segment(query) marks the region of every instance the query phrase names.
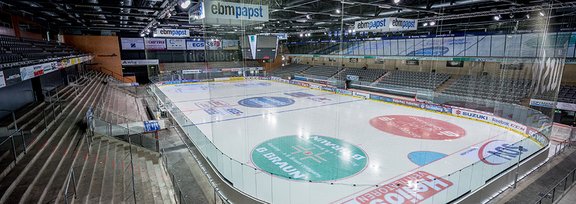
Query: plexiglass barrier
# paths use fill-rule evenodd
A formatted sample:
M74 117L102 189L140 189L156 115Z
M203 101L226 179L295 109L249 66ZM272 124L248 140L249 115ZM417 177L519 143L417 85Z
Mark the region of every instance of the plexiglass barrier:
M218 172L234 187L246 194L259 200L272 203L295 203L332 202L336 200L323 200L318 198L323 193L329 193L343 196L350 195L344 199L336 202L349 203L363 203L385 195L395 196L389 193L382 193L398 182L380 182L352 183L336 181L326 181L304 180L272 174L235 159L232 155L228 155L219 149L213 138L207 136L159 89L158 84L150 85L151 90L194 144ZM506 155L498 154L489 155L455 172L446 172L441 175L429 175L421 171L412 172L407 176L417 183L405 183L405 180L399 180L400 184L395 188L402 189L405 184L408 188L403 189L413 195L421 195L414 197L425 203L447 203L479 188L494 179L503 172L515 167L519 162L544 150L548 147L548 140L541 131L546 130L550 124L546 116L534 110L511 104L507 107L502 104L498 104L497 108L508 108L521 115L535 115L530 119L519 121L508 121L526 125L527 127L516 129L484 121L493 125L524 135L524 139L512 144L504 144L507 149ZM431 165L443 165L439 163Z

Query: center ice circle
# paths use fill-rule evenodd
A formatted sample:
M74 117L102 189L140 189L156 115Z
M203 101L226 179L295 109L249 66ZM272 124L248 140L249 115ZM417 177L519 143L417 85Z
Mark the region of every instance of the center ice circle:
M381 131L400 136L409 138L433 140L446 140L457 139L466 135L466 131L462 128L454 124L444 121L436 119L425 117L405 115L388 115L376 117L370 120L370 124L375 128Z
M329 137L314 135L306 137L294 136L285 136L269 140L260 144L253 149L251 154L252 162L259 168L274 175L295 180L316 181L328 181L342 179L356 174L360 172L366 167L368 158L366 154L363 150L356 146L339 139Z
M266 96L264 97L253 97L240 100L238 103L239 104L243 106L254 108L267 108L282 107L291 105L295 103L295 101L294 100L289 98L283 97Z

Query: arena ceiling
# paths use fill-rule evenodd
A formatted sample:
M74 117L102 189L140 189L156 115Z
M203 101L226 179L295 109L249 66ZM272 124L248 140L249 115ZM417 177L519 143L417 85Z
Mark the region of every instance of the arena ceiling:
M209 32L232 33L242 30L249 32L281 32L294 33L316 31L347 29L356 21L376 18L395 17L418 19L420 23L417 31L413 31L414 34L429 33L470 32L529 31L545 29L570 31L576 29L576 1L555 0L551 1L535 0L402 0L395 4L392 0L242 0L237 2L268 5L270 9L270 21L266 23L242 27L235 27L204 25L193 25L188 23L188 13L178 7L181 0L0 0L0 9L4 12L24 16L52 30L56 29L71 33L114 32L137 34L147 29L161 28L188 28L195 32ZM546 19L550 19L550 26L546 27ZM423 25L434 21L434 25ZM500 18L497 22L495 16Z

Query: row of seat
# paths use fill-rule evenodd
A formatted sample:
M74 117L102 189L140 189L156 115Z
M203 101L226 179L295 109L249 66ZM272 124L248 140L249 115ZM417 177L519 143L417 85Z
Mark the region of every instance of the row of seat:
M316 76L324 77L329 78L333 76L338 73L342 69L338 67L324 66L313 66L303 71L302 74Z
M66 45L53 42L18 38L10 36L0 36L0 64L10 63L24 61L30 61L49 58L62 57L76 55L80 54L80 52Z
M289 77L295 74L298 74L307 69L311 66L308 65L296 64L290 64L276 69L268 73L269 75L278 77L285 78Z
M576 86L568 85L564 85L563 87L562 85L558 94L558 101L561 102L572 103L576 103Z
M531 85L531 81L522 79L510 79L492 78L489 76L471 76L467 75L460 78L444 90L444 93L456 95L480 97L508 102L518 103L522 99L528 97Z
M393 85L408 86L420 88L431 89L435 89L439 86L445 82L450 78L450 74L438 73L422 72L400 71L392 71L389 75L385 76L382 81L378 82L381 85L391 84Z
M339 74L340 79L345 79L347 75L354 75L359 77L359 81L369 82L373 82L375 81L386 73L387 72L383 69L367 69L351 68L347 68Z

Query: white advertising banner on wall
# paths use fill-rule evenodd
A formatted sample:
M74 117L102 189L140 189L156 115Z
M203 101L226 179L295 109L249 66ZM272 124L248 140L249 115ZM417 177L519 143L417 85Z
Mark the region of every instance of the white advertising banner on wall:
M144 39L142 38L121 38L121 46L123 50L144 50Z
M186 50L186 40L184 39L166 39L167 44L167 49L170 50Z
M239 41L237 40L222 40L222 46L224 50L237 50L239 47Z
M200 39L196 40L187 40L186 43L187 50L205 50L206 48L204 40L199 40Z
M220 40L216 39L214 39L206 41L206 49L209 50L217 50L222 49L222 42Z
M148 50L165 50L166 48L166 41L165 39L155 38L146 38L145 41L145 48Z
M122 66L131 66L148 65L157 65L159 64L159 60L157 59L150 59L146 60L121 60Z
M189 37L190 35L189 30L187 29L169 29L159 28L155 30L153 34L154 37Z
M557 102L556 107L558 109L574 111L576 111L576 104L561 102Z

